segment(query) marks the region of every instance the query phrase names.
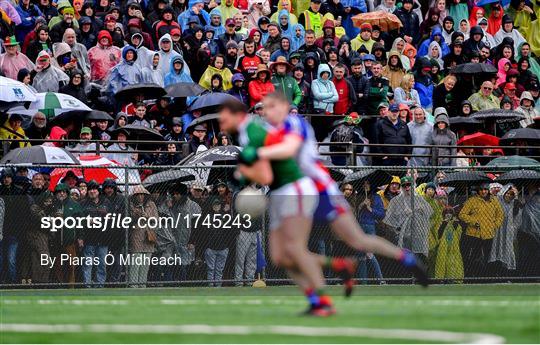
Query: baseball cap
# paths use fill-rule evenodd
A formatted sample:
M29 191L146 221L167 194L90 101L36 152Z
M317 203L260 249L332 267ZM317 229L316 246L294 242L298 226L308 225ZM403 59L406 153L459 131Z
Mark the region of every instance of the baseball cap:
M225 26L234 26L236 25L234 19L230 18L228 18L225 23Z
M321 0L311 0L311 2L316 3L320 3L323 1Z
M170 32L170 35L173 36L177 35L181 35L181 32L179 28L172 28Z
M378 105L377 109L384 108L388 108L388 103L384 102L382 102Z
M202 125L199 125L195 126L194 130L197 131L207 131L206 127L205 127Z
M362 58L363 61L376 61L375 56L372 54L365 54Z
M80 133L81 134L92 134L92 130L88 127L82 127Z
M508 90L516 90L516 85L513 83L506 83L506 84L504 88Z
M399 112L399 108L397 104L391 104L389 107L390 112Z
M407 184L412 184L413 182L413 181L412 177L408 176L403 176L400 181L402 185Z
M116 18L113 16L115 15L109 14L105 16L105 22L113 21L116 22Z

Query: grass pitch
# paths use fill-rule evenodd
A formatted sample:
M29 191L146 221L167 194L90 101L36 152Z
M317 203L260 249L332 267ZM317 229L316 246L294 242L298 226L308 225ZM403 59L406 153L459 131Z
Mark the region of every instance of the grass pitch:
M177 288L129 289L35 290L0 291L0 343L260 343L311 343L466 342L503 340L510 343L540 343L540 284L512 284L508 285L443 285L422 289L416 286L357 286L351 299L343 299L341 287L329 287L339 313L333 317L325 319L297 316L305 307L304 299L295 287L241 288ZM503 338L485 338L486 334ZM481 332L484 337L470 336Z

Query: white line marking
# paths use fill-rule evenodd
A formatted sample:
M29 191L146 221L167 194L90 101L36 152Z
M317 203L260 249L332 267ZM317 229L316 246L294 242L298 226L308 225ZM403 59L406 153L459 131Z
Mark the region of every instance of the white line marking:
M474 300L452 299L414 300L397 300L393 299L383 300L371 300L360 298L347 301L346 305L371 306L369 305L379 306L396 305L411 306L472 307L527 307L540 306L540 300ZM164 305L263 305L267 304L272 305L301 305L305 303L303 300L282 298L262 299L198 299L167 298L169 299L149 300L144 303L156 303ZM136 304L139 302L128 299L90 299L86 300L78 299L22 299L0 298L0 304L11 305L25 305L29 304L52 305L126 305ZM340 304L339 299L336 303Z
M71 324L0 324L0 332L39 333L79 333L83 332L94 333L125 333L148 334L196 334L249 335L258 334L291 335L310 337L344 337L375 338L409 340L457 343L492 344L500 344L505 342L504 338L497 335L484 333L467 333L432 330L388 329L341 327L314 327L292 326L239 326L235 325L225 326L199 325L142 325L114 324L91 324L87 325Z

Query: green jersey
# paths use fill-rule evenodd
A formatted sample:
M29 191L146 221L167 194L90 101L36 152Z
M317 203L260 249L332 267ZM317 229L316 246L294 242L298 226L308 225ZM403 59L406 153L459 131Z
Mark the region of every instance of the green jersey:
M265 122L252 116L239 126L239 138L240 144L243 148L250 146L256 148L267 146L281 142L284 136L277 130L273 128ZM281 160L274 160L270 161L273 174L273 183L269 186L271 190L277 189L287 184L292 183L304 177L299 166L295 160L291 158L287 159Z

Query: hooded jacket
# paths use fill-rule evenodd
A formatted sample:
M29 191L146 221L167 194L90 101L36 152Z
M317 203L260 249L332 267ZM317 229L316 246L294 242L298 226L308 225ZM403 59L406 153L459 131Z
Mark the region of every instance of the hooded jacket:
M6 53L0 54L0 72L5 76L12 79L17 80L17 75L19 70L25 68L29 70L33 70L35 66L33 62L24 54L20 52L16 52L15 56L11 56Z
M163 40L167 39L173 42L171 37L169 33L165 34L159 39L158 44L159 48L158 52L160 55L160 59L159 63L158 68L161 72L163 76L163 78L169 73L170 69L170 60L176 56L182 56L172 48L172 43L170 50L166 52L162 48L162 44ZM190 73L189 66L185 65L184 68L186 73Z
M122 62L117 65L111 70L109 78L109 91L114 95L118 91L126 86L131 85L138 84L142 82L142 72L138 66L134 63L137 59L137 52L135 48L128 45L123 48L122 53ZM126 54L131 51L134 55L134 59L131 61L126 61Z
M433 157L432 166L456 166L456 157L450 158L440 156L457 156L457 151L456 147L457 143L457 138L454 132L450 131L450 124L448 116L444 108L436 108L434 112L435 120L434 120L432 141L431 144L436 146L433 150ZM446 128L442 130L438 129L437 122L442 122L446 123ZM453 146L451 147L443 147L441 146Z
M296 106L298 106L302 100L302 93L297 83L294 78L286 74L282 76L275 73L274 74L271 80L274 86L275 90L282 92L287 98L290 103Z
M412 145L416 145L415 146L412 151L412 155L411 160L412 165L421 166L425 166L429 165L430 157L417 157L423 155L430 155L431 149L427 147L415 147L418 146L427 145L431 145L432 141L433 131L433 124L425 119L423 123L419 123L414 120L407 123L411 137L412 141Z
M171 59L170 66L170 72L165 76L164 83L165 87L169 85L181 82L186 82L193 83L191 76L185 72L184 66L186 65L184 61L181 56L176 56ZM178 61L182 62L182 67L178 73L174 69L174 63Z
M312 81L311 88L312 95L314 100L314 109L321 110L329 113L333 113L334 108L334 104L338 101L339 97L335 86L332 81L332 73L329 66L326 64L321 64L318 68L318 79ZM326 80L322 80L321 75L325 72L329 72L329 78Z
M414 8L409 11L407 11L402 7L398 9L393 13L400 19L401 23L402 21L403 26L400 31L402 37L405 35L412 37L412 41L415 45L419 42L421 37L419 28L420 26L420 21L418 15L415 13Z
M443 35L442 30L439 26L435 26L432 30L430 38L424 40L418 49L417 54L419 56L423 56L428 55L429 49L428 49L431 43L434 42L436 37L440 38L439 42L438 42L441 48L441 54L440 58L441 58L450 53L450 50L444 39Z
M484 33L480 26L473 26L470 30L469 38L463 43L463 54L468 55L475 51L478 52L486 45L483 43ZM473 36L480 33L481 37L478 42L474 40Z
M98 35L98 44L90 49L88 52L88 56L91 68L91 82L103 82L111 69L121 61L122 51L117 47L112 45L112 38L108 32L104 30L101 30ZM103 37L107 37L109 40L108 46L102 46L99 42Z
M388 63L383 68L382 75L388 79L390 87L394 90L400 86L402 78L406 73L400 58L400 54L396 51L390 51L388 59ZM390 65L390 61L393 56L397 57L397 62L398 60L397 66L394 67Z
M210 22L207 24L210 26L214 29L214 39L216 39L220 36L225 33L224 20L221 13L220 8L216 7L210 11ZM220 18L220 25L216 26L212 24L211 19L214 16L219 16Z
M191 16L198 16L200 23L200 25L204 26L210 24L210 16L206 10L201 10L198 15L192 11L192 7L197 3L202 3L202 0L189 0L188 9L179 15L177 21L181 28L182 32L186 31L189 27L188 23Z
M320 48L324 47L323 46L323 42L324 40L329 38L333 40L334 42L334 46L337 47L339 43L339 37L336 36L334 20L328 19L324 22L323 27L323 33L325 32L325 29L332 29L332 35L330 36L323 35L323 36L318 38L315 42L315 44Z
M504 24L494 36L493 38L495 42L496 45L500 45L502 42L504 38L508 37L513 39L514 45L514 51L518 51L517 50L520 44L526 41L522 34L517 30L514 27L510 32L506 32L504 29Z
M523 127L527 127L530 125L535 123L534 119L540 117L540 112L535 109L535 102L530 92L524 91L520 98L520 106L516 110L524 115L526 118L520 121L520 125ZM523 100L529 100L532 102L530 107L525 107L523 104Z
M214 74L217 74L221 76L223 81L223 88L225 91L230 89L232 86L231 79L232 81L232 72L226 67L224 67L220 70L210 65L209 65L201 77L199 81L199 85L210 91L212 87L211 84L211 79ZM188 72L183 71L186 73Z
M36 89L37 92L58 92L60 88L69 82L69 76L66 74L59 68L53 65L52 59L48 53L43 51L38 54L37 60L44 56L48 56L50 60L50 65L45 69L40 70L34 77L32 86Z
M54 140L59 140L64 136L68 137L67 136L68 133L62 128L58 126L53 126L55 127L52 127L50 132L49 139ZM48 146L61 147L65 146L65 143L59 142L51 141L43 144L43 146Z
M489 195L488 196L487 200L476 195L469 198L464 204L459 214L459 218L466 224L466 235L484 240L493 239L497 231L503 223L504 217L503 210L499 201L496 197Z
M291 42L291 51L297 51L301 46L305 44L305 40L304 39L305 35L305 31L304 27L300 24L295 24L292 30L292 34L290 38ZM300 29L300 33L301 32L299 36L297 36L297 30Z

